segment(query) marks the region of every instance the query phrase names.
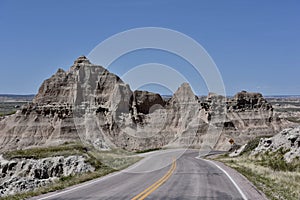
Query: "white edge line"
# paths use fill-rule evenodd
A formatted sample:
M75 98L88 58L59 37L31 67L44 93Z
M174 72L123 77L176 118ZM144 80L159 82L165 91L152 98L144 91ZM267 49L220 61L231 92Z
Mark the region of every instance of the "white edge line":
M81 184L77 186L70 186L73 188L63 190L47 196L40 198L38 198L38 200L42 200L50 198L61 195L65 193L72 192L70 191L76 190L80 188L88 186L97 182L100 182L125 172L128 172L128 170L136 167L140 165L145 162L146 158L145 158L140 161L134 164L128 168L122 170L117 172L112 173L102 177L100 177L89 182L86 182Z
M93 181L83 183L77 186L70 186L73 188L63 190L50 195L44 197L38 198L38 200L42 200L50 198L64 194L80 188L88 186L97 182L103 181L114 176L118 175L122 173L129 173L129 169L130 170L140 165L148 160L152 155L148 157L145 157L140 161L132 165L127 168L122 170L122 171L117 172L106 175L107 176L100 177L97 179L91 180ZM159 152L150 152L153 153L160 153L158 154L169 153L167 152L161 152L157 151ZM172 152L171 150L170 152ZM149 151L148 153L150 153ZM138 154L137 156L139 156ZM142 156L141 154L140 156ZM34 197L33 198L34 200Z
M244 200L248 200L246 196L240 188L229 174L221 167L217 164L209 160L204 159L197 157L195 158L198 159L203 160L210 163L214 165L222 171L229 179L233 184L238 191L241 195Z
M53 197L61 195L83 187L85 187L98 182L103 181L114 176L116 176L123 173L130 173L129 169L130 170L131 170L142 164L148 160L152 155L153 157L152 153L155 155L154 153L162 154L165 153L172 152L172 150L168 151L167 149L166 152L159 152L161 151L154 152L147 152L150 154L149 156L143 157L143 155L138 155L137 153L137 156L141 156L142 158L144 158L143 159L136 163L130 166L129 167L118 172L115 172L102 177L100 177L89 182L86 182L81 184L77 186L74 186L69 189L66 188L65 190L59 191L44 197L38 198L38 200L48 199ZM178 149L174 150L177 151L177 150ZM35 199L34 196L33 199ZM46 193L45 195L47 195Z
M38 198L38 200L41 200L50 198L56 196L61 195L65 193L72 192L70 191L76 190L82 187L86 187L87 186L104 180L117 175L123 173L123 171L118 171L120 172L111 173L113 174L108 174L107 176L101 177L95 180L88 182L82 184L75 187L73 187L69 189L64 190L41 198Z

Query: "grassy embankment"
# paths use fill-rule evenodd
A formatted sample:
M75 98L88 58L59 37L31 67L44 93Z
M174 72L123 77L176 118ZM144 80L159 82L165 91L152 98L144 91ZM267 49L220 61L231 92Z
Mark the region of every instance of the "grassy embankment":
M140 157L132 156L128 156L134 154L125 151L117 149L106 151L100 151L93 148L89 146L85 146L80 143L70 143L62 145L44 148L35 148L24 150L9 151L2 156L7 159L22 158L27 158L38 159L55 156L63 156L80 155L85 157L87 162L95 167L95 171L87 173L82 174L78 174L66 177L62 177L45 187L40 187L33 191L0 198L5 200L12 199L23 199L34 196L54 191L63 189L70 186L94 179L125 168L140 160Z
M283 156L286 151L283 149L281 149L276 152L268 152L253 156L249 154L258 144L260 138L256 138L248 143L247 147L240 156L232 158L227 155L223 155L215 159L222 162L241 173L259 189L266 194L269 199L275 200L280 199L289 200L293 200L300 199L300 159L298 158L290 163L285 162Z

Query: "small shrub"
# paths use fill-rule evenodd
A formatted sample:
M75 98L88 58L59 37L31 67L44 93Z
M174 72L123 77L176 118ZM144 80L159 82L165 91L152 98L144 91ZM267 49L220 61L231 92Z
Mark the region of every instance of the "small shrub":
M300 163L298 158L295 158L291 163L287 163L284 158L284 156L289 150L282 148L281 148L275 152L272 152L268 151L260 155L260 160L255 162L261 165L261 166L268 167L275 171L292 171L290 172L296 171L300 171Z
M250 154L250 152L254 150L259 144L259 143L262 138L267 138L271 136L260 136L258 137L257 137L249 141L246 146L244 150L243 151L242 153L241 151L241 155L246 154Z

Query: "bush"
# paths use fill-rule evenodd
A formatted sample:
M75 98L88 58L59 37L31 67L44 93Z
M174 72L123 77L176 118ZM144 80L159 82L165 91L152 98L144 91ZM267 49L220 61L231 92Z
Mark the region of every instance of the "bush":
M296 171L300 171L300 165L299 158L294 159L291 163L287 163L284 158L284 154L287 153L288 150L281 148L278 151L274 152L267 152L263 154L261 154L260 159L260 161L258 161L259 164L266 167L270 167L272 170L277 171L292 171L290 172Z
M258 146L261 139L262 138L266 138L271 136L260 136L258 137L257 137L249 141L246 146L244 150L243 151L242 153L241 151L241 155L246 154L251 154L249 153L253 150Z

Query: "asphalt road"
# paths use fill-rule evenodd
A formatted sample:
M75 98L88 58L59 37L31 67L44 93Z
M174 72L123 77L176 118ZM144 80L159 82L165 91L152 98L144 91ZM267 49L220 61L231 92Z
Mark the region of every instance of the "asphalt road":
M201 159L197 159L198 152L193 150L171 150L149 153L144 155L146 158L126 170L83 184L69 188L60 192L56 192L35 198L36 199L59 199L63 200L90 199L145 199L167 199L190 200L197 199L222 200L243 199L243 192L239 191L239 187L234 184L224 172L212 163Z

